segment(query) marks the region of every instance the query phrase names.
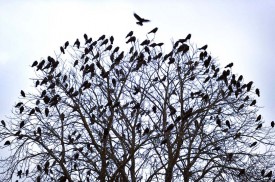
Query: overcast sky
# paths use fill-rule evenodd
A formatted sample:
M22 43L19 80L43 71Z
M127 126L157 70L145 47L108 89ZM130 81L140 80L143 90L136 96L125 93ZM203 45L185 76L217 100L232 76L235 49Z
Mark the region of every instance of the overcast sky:
M132 29L140 39L144 38L147 32L158 26L157 39L170 45L171 39L185 38L188 33L192 34L191 42L199 47L208 43L208 50L223 66L234 61L233 72L244 75L245 82L254 81L254 86L259 87L262 94L257 103L264 108L261 111L265 120L269 122L275 119L275 45L275 0L207 0L149 1L108 1L86 0L47 1L15 0L11 1L0 0L0 87L1 91L0 98L0 120L9 115L12 108L17 101L21 90L31 91L33 85L29 78L34 77L34 72L30 66L34 60L41 60L49 55L54 56L55 51L59 53L59 47L68 40L71 44L78 38L83 41L83 34L86 33L94 39L105 33L107 36L114 35L116 44L122 44L126 35ZM136 25L133 12L152 21L142 27Z

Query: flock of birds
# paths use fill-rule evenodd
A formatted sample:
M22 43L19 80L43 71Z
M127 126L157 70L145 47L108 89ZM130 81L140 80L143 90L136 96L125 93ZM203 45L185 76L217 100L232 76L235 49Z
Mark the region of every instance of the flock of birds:
M57 84L57 78L61 78L61 72L54 77L52 75L59 64L59 62L49 56L47 64L44 58L41 62L34 61L31 67L36 67L36 71L42 71L49 70L48 77L46 77L42 80L37 80L35 84L36 86L43 85L50 83L46 90L41 93L41 97L45 104L50 106L49 107L56 106L61 99L59 95L56 95L51 98L47 95L47 90L54 89ZM97 45L100 41L100 46L106 45L106 47L104 51L109 51L114 50L110 57L113 62L112 69L119 64L124 57L124 53L123 51L115 58L114 53L118 53L119 47L113 49L113 45L114 39L112 35L108 40L103 34L97 41L92 42L92 38L88 38L87 34L84 34L85 44L90 44L90 48L86 47L81 58L83 58L92 51L93 47ZM237 98L244 88L248 92L251 90L253 82L252 81L241 86L240 82L243 80L242 74L237 80L233 74L229 81L230 69L233 65L233 62L225 66L226 70L217 78L217 81L224 81L231 93L234 93L233 86L238 89L234 92ZM191 38L191 34L188 34L185 39L181 39L176 42L174 46L176 50L176 54L179 53L185 54L189 50L189 46L183 43ZM81 68L83 75L90 73L95 76L95 65L94 63L88 66L83 66L90 60L86 57L83 65ZM150 52L148 45L152 47L158 46L162 47L163 43L150 43L150 40L145 39L140 45L145 47L145 52ZM99 61L97 61L96 65L101 71L101 76L106 79L109 75L109 71L106 71ZM67 92L69 97L73 98L81 94L81 90L75 90L72 86ZM135 13L133 14L137 21L136 23L141 26L146 23L151 21L141 17ZM28 114L30 116L38 113L42 114L42 112L38 106L40 102L38 99L36 103L37 106L31 109ZM127 40L126 43L135 43L137 38L133 35L133 31L130 31L126 36ZM202 60L206 57L205 53L208 46L205 45L198 49L201 51L200 60ZM19 125L19 131L14 134L19 137L17 139L22 139L23 135L20 135L21 129L25 126L25 122L21 121ZM19 113L22 115L25 109L23 102L18 102L15 107L19 109ZM175 61L171 53L164 56L163 60L169 59L168 64L173 64ZM86 81L81 85L82 91L83 91L91 87L91 82ZM170 116L174 116L177 112L176 108L169 104L168 108L170 112ZM69 45L69 41L66 41L64 45L60 47L61 54L64 54ZM175 125L171 122L163 131L166 133L171 131L174 129ZM265 170L261 170L261 175L270 179L272 176L272 170L265 175ZM204 65L206 69L209 66L212 58L209 55L208 59L204 60ZM42 132L39 126L35 132L37 141L41 136ZM147 64L141 59L138 58L137 71L143 64ZM106 106L118 107L120 103L118 102L113 104L110 100ZM185 113L185 120L192 115L192 108ZM80 42L77 38L73 45L79 49L80 47ZM143 135L146 135L150 133L150 128L148 127L143 130ZM134 95L138 94L141 91L139 87L134 87ZM131 109L136 110L141 107L139 103L136 103ZM220 127L222 126L222 122L217 116L216 124ZM139 133L141 133L141 123L137 123L136 127ZM45 106L45 116L49 117L49 108ZM157 27L148 32L148 34L152 33L154 34L158 31ZM25 91L21 90L20 94L24 99L26 96ZM230 129L231 125L229 120L225 121L226 126ZM100 56L98 53L93 56L93 60L97 60ZM241 138L241 133L237 133L233 139ZM260 96L260 92L258 88L254 91L259 98ZM161 141L161 145L168 143L167 142L167 137ZM45 163L44 170L48 171L49 163ZM248 106L253 106L257 103L254 99ZM261 123L257 125L256 130L261 129L263 125ZM68 77L64 74L62 82L65 83ZM155 114L157 111L157 107L153 105L152 110ZM111 83L115 86L118 82L113 78ZM80 63L76 59L73 65L75 67ZM245 174L245 169L241 169L239 175ZM108 129L104 130L105 138L108 134L109 130ZM64 120L65 116L62 112L60 116L61 120ZM8 139L3 145L10 145L11 143ZM6 127L5 121L1 120L2 127ZM253 142L250 146L251 147L257 146L257 142ZM213 77L217 76L219 70L217 68ZM261 115L259 115L255 121L261 121ZM238 111L244 108L244 104L239 106ZM183 119L182 117L177 117L175 121L179 121ZM270 127L274 128L275 124L273 120ZM22 170L18 172L18 176L22 176ZM207 77L204 82L205 84L211 77ZM38 165L37 169L42 172L42 168ZM160 58L163 56L159 54L154 58ZM250 100L248 96L243 100L245 101ZM212 150L220 150L220 147L217 147ZM166 77L164 77L159 81L165 81ZM232 153L228 158L232 159L233 155ZM158 81L157 77L151 81ZM195 93L191 93L192 97L194 97ZM28 175L28 171L25 172L26 176ZM204 94L204 99L207 100ZM130 53L134 51L131 49ZM78 156L74 157L78 159ZM107 45L110 42L108 46Z

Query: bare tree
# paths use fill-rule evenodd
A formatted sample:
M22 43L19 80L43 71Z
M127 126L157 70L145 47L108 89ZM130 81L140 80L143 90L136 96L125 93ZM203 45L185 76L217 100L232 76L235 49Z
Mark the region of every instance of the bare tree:
M257 113L259 108L256 103L256 97L260 95L259 88L255 90L253 82L245 82L242 75L233 74L232 70L233 62L222 69L207 51L207 45L197 48L189 42L192 35L174 42L170 52L164 53L163 44L153 41L158 28L154 28L147 36L146 40L140 41L130 32L125 40L130 49L124 52L114 45L114 38L103 35L95 41L84 33L84 41L77 39L74 44L65 43L55 58L49 57L40 61L35 61L32 66L38 77L33 79L36 91L29 93L22 91L20 100L13 110L13 115L5 121L3 119L0 129L1 148L10 148L11 154L7 157L1 159L1 181L10 181L15 178L24 181L32 180L41 181L156 181L264 181L271 180L274 163L274 128L274 122L267 126Z

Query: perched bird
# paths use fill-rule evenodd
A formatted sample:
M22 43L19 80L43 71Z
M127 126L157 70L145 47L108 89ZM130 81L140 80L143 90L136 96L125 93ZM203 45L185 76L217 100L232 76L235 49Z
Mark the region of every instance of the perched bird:
M14 106L16 107L20 107L23 103L24 102L19 102Z
M25 93L22 89L21 92L20 92L22 97L26 97L25 94Z
M10 145L12 143L8 140L3 144L6 145Z
M238 110L242 110L240 109L244 108L244 104L241 104L238 109Z
M110 39L111 44L113 44L114 38L115 37L111 36Z
M240 169L239 171L239 175L238 176L244 175L245 173L245 169Z
M261 170L261 174L263 177L265 173L265 169Z
M144 131L143 135L145 135L149 133L150 129L147 127Z
M256 104L256 100L253 100L250 105L251 106L255 105Z
M191 34L188 34L185 39L186 40L192 39L191 38Z
M134 36L130 37L126 43L133 42L137 41L136 40L136 38L137 37Z
M205 45L200 48L198 49L201 50L206 50L208 46L209 45Z
M76 45L79 50L80 44L80 43L79 39L76 39L76 40L73 46L75 46Z
M239 132L235 134L234 140L241 137L241 133Z
M36 61L34 61L31 67L37 66L38 64L38 62Z
M260 96L260 92L258 88L255 90L255 91L258 96L259 98Z
M4 126L2 127L6 127L5 121L3 120L1 120L1 124Z
M133 31L130 31L125 38L130 37L133 35Z
M216 124L220 127L221 127L221 120L219 118L216 120Z
M226 66L224 67L227 68L231 68L233 65L233 63L231 63Z
M176 113L176 109L171 105L168 106L168 107L170 110L170 116L175 114Z
M265 177L271 178L272 176L272 171L271 171L264 176Z
M148 34L152 33L156 33L158 29L157 27L153 29L149 32L148 33Z
M256 128L256 130L260 129L262 127L262 123L260 123Z
M216 147L211 150L216 150L217 151L221 149L221 147L219 146Z
M151 21L146 19L140 17L140 16L135 13L134 12L134 16L138 21L136 23L141 26L144 24L142 23L149 22Z
M157 111L157 107L154 105L152 108L153 112L156 113Z
M21 121L20 126L20 128L23 128L25 124L24 121Z
M256 119L256 121L260 121L261 119L261 115L258 115Z
M166 144L167 143L167 139L166 138L161 141L161 145Z
M167 128L165 132L169 132L170 131L174 128L174 124L170 124Z
M22 106L18 109L20 110L20 113L21 115L24 110L24 107Z
M60 50L63 54L65 54L65 51L63 47L61 45Z
M104 34L100 36L97 41L104 40L106 36Z
M229 120L226 120L226 124L230 130L230 127L231 129L230 124Z
M66 41L64 47L65 50L69 45L69 41Z
M89 40L88 39L88 37L86 33L85 32L84 37L85 41Z
M254 147L255 145L256 147L257 142L256 141L254 142L250 145L250 148Z
M271 127L274 128L275 124L273 120L271 123Z

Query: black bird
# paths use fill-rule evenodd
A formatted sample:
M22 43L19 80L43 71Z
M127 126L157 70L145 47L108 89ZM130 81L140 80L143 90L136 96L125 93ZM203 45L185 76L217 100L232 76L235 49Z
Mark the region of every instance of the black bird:
M115 37L111 36L110 39L111 44L113 44L114 38Z
M153 29L149 32L148 33L148 34L152 33L156 33L158 29L157 27Z
M74 64L74 68L78 63L78 60L75 60Z
M167 143L167 139L163 139L161 142L161 146L162 145Z
M65 51L63 47L61 45L60 50L63 54L65 54Z
M272 176L272 171L271 171L264 176L265 177L271 178Z
M149 133L150 129L147 127L144 131L143 135L145 135Z
M133 31L130 31L125 38L130 37L133 35Z
M20 110L20 114L24 111L24 107L22 105L19 110Z
M198 49L201 50L206 50L208 46L209 45L205 45L200 48Z
M260 92L258 88L255 90L257 95L258 95L259 98L260 96Z
M112 83L115 88L116 86L116 79L114 78L112 78Z
M271 127L274 128L275 124L273 120L271 123Z
M216 150L217 151L221 149L221 147L219 146L216 147L211 150Z
M170 110L170 116L175 114L176 113L176 109L171 105L168 106L168 107Z
M258 118L257 116L256 121L260 121L261 119L261 115L258 115Z
M170 124L167 128L165 132L169 132L170 131L174 128L174 124Z
M238 110L242 110L240 109L244 108L244 104L241 104L238 109Z
M192 39L191 38L191 34L188 34L185 39L186 40Z
M252 86L253 82L254 81L250 81L247 85L247 92L249 92Z
M262 127L262 123L260 123L256 128L256 130L260 129Z
M239 171L239 175L238 176L244 175L245 173L245 169L240 169Z
M241 133L239 132L235 134L234 139L234 140L241 137Z
M88 39L88 37L86 33L85 32L84 37L85 41L89 40Z
M231 63L226 66L224 67L227 68L231 68L233 65L233 63Z
M42 171L42 169L40 165L37 165L37 169L38 171Z
M12 143L8 140L3 144L6 145L10 145Z
M49 109L47 108L45 108L45 116L48 117L49 113Z
M29 170L27 168L25 175L28 176L29 172Z
M1 124L4 126L2 127L6 127L5 121L3 120L1 120Z
M154 105L152 108L153 112L156 113L157 111L157 107Z
M144 24L142 23L149 22L151 21L146 19L140 17L140 16L135 13L134 12L134 17L139 21L137 22L136 23L141 26Z
M35 109L34 108L30 111L29 115L31 115L35 113Z
M130 37L126 43L133 42L137 41L136 40L136 38L137 37L134 36Z
M23 103L24 102L19 102L14 106L16 107L20 107Z
M44 64L45 64L45 60L42 60L37 66L37 67L36 71L41 70Z
M76 39L76 40L73 46L75 46L76 45L79 50L80 44L80 43L79 39Z
M33 67L39 64L38 63L37 61L36 61L34 61L31 67Z
M20 128L23 128L25 124L24 121L21 121L20 126Z
M66 41L64 47L65 50L69 45L69 41Z
M251 106L255 105L256 104L256 100L253 100L250 105Z
M20 92L22 97L26 97L24 91L22 89L21 92Z
M232 128L230 126L230 124L229 120L226 120L226 126L227 124L228 128Z
M250 145L250 148L254 147L255 145L256 147L257 142L256 141L254 142Z
M263 177L265 173L265 169L261 170L261 174Z
M219 118L216 120L216 124L220 127L221 127L221 120Z

